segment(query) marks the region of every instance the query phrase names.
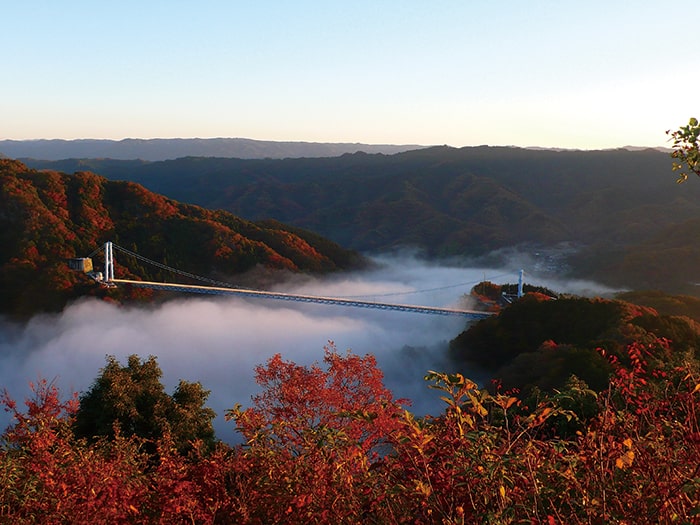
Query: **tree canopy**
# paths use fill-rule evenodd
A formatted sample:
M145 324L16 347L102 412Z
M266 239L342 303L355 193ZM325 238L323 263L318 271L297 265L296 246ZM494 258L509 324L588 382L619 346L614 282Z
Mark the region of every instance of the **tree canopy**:
M216 412L205 406L209 393L199 382L191 383L182 379L172 396L167 394L161 381L162 372L154 355L143 361L136 355L130 355L126 366L122 366L114 356L107 356L107 364L89 390L80 397L80 405L75 417L74 430L76 436L91 439L98 437L115 438L117 434L127 437L137 436L153 443L167 434L181 453L189 450L191 442L200 440L210 447L214 444L214 432L212 422Z

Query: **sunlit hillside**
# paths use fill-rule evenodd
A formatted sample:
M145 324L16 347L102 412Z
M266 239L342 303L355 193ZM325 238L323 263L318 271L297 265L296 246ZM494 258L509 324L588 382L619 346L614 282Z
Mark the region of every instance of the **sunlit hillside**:
M135 183L110 181L86 171L70 175L57 172L33 170L16 161L0 159L0 288L2 313L25 316L44 310L58 310L69 300L81 296L121 293L102 288L85 275L68 269L67 259L87 256L109 240L153 259L199 275L227 278L259 268L292 272L328 272L360 264L360 257L314 234L295 228L291 231L279 223L256 224L223 211L214 211L180 203L153 193ZM144 279L153 278L159 268L131 267L123 265L116 270L123 275Z

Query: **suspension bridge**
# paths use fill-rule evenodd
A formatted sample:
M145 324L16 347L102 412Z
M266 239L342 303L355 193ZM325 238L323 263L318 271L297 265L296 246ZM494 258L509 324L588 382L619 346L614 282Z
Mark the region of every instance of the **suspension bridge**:
M130 286L165 291L217 295L232 295L244 297L329 305L386 310L445 316L458 316L474 319L481 319L494 315L494 312L467 309L390 303L346 297L333 297L265 291L238 287L225 282L217 281L179 270L147 258L110 242L106 242L103 247L99 248L87 257L76 259L69 261L73 269L84 271L105 287ZM146 281L114 278L114 249L156 267L206 284L200 285ZM94 271L91 256L104 249L104 272ZM518 285L518 297L522 296L523 274L521 269Z

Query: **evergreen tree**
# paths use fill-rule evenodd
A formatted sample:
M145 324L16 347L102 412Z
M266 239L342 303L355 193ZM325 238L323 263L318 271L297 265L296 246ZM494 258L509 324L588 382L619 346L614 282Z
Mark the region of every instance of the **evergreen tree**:
M193 440L201 440L209 447L213 446L215 439L212 423L215 414L213 410L204 406L209 394L198 382L193 383L181 380L172 396L166 393L161 380L162 372L154 355L143 361L136 355L130 355L126 366L122 366L114 356L107 356L107 364L89 390L80 397L80 407L76 414L74 429L76 436L91 439L102 437L113 439L117 432L124 437L138 436L152 443L167 434L181 453L189 450Z

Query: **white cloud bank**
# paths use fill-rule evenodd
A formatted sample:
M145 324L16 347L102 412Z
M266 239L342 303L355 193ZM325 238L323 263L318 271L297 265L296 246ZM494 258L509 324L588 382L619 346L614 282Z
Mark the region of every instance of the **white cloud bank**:
M437 412L439 403L421 379L428 369L444 370L446 344L466 327L464 318L343 307L223 297L196 297L171 301L156 307L120 307L94 300L78 301L59 314L37 316L24 326L3 322L0 326L0 388L7 388L16 400L28 396L28 383L39 378L53 379L64 394L88 389L105 363L105 355L114 355L125 365L128 354L157 355L167 392L172 393L179 379L201 382L211 393L208 404L219 414L215 423L218 437L226 441L234 440L233 425L223 421L223 411L237 403L246 404L257 390L253 378L254 368L278 352L287 360L305 364L323 360L323 346L332 339L340 351L350 349L357 354L373 353L384 373L386 385L399 397L411 398L416 413ZM285 286L285 291L341 297L354 296L396 303L450 306L485 277L496 282L517 282L517 273L510 271L476 268L445 267L401 259L384 259L385 265L372 271ZM593 290L591 283L550 284L528 280L561 291ZM0 431L10 422L5 414L0 414Z

